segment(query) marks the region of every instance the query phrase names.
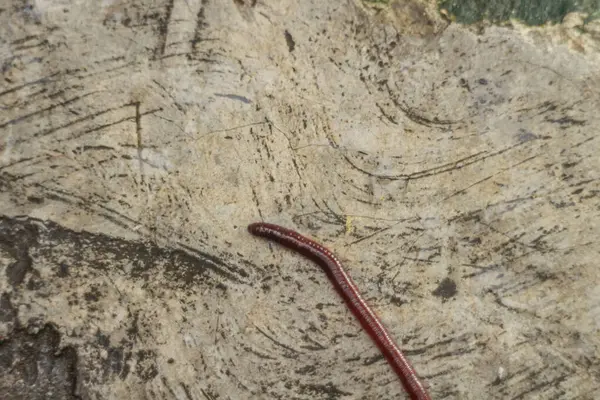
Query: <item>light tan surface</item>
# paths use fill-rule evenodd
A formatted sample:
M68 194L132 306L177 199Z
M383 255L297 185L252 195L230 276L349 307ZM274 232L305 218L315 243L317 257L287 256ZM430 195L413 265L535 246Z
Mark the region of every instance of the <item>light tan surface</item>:
M436 14L434 5L400 2L378 7L343 1L170 1L36 2L29 6L14 0L0 13L2 72L0 105L0 289L3 295L0 335L13 342L50 324L76 363L65 393L87 399L404 399L401 385L315 265L247 234L245 225L261 219L294 228L328 245L341 259L426 381L434 399L592 399L600 397L600 273L598 267L600 224L600 58L593 24L583 27L581 18L572 15L564 25L550 28L488 27L478 30L448 24ZM43 387L42 377L22 380L18 359L25 353L15 353L11 371L0 381L0 388Z

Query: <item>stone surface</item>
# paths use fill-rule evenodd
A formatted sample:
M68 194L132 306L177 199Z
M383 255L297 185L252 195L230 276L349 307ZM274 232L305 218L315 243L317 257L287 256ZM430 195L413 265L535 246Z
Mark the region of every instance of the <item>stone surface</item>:
M316 266L296 255L248 235L245 225L261 219L294 228L328 245L344 262L360 288L393 333L436 399L594 399L600 397L600 274L598 267L600 227L600 66L598 24L573 14L562 24L544 28L480 25L474 28L448 23L431 2L285 1L147 0L88 2L10 0L0 7L0 389L11 398L151 399L405 399L398 380Z

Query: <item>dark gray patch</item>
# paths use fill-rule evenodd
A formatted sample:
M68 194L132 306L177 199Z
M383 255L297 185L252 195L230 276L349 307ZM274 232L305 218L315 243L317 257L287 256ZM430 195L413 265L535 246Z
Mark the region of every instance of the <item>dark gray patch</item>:
M536 273L535 274L538 279L543 282L549 280L558 280L558 277L554 273L542 271L536 271Z
M285 29L284 36L285 34L285 38L288 48L289 52L291 53L294 51L295 47L295 42L293 39L292 35L286 30Z
M98 331L96 334L96 338L99 345L105 348L108 348L110 344L110 342L109 337L103 334L102 332Z
M391 300L391 303L397 306L400 306L406 303L406 301L397 296L392 296L390 302Z
M156 362L156 352L149 350L141 350L137 352L136 373L139 377L147 382L155 378L158 374L158 370Z
M522 143L537 139L538 139L538 136L531 132L525 129L521 128L517 133L517 137L520 143Z
M12 263L7 267L6 271L6 275L8 279L9 284L14 287L20 285L24 280L26 275L31 269L31 260L28 255L23 258L18 260Z
M32 271L32 261L29 252L29 248L38 242L38 231L36 226L31 224L24 224L16 219L12 219L2 216L0 219L0 246L15 259L6 269L5 273L8 279L9 284L15 287L23 283L28 273Z
M60 263L58 267L58 270L56 274L58 277L63 278L69 276L69 266L65 263Z
M123 348L117 347L109 347L107 350L107 355L105 360L103 360L104 372L104 376L106 380L109 373L113 373L117 375L123 379L128 375L128 369L124 371L124 352Z
M35 196L28 196L27 199L28 201L36 204L40 204L44 203L44 198Z
M584 120L580 120L572 118L572 117L565 116L558 119L553 119L547 118L546 121L557 124L563 129L574 125L579 126L585 125L586 121Z
M86 301L91 302L96 302L100 299L101 294L97 288L95 287L91 287L89 291L84 294L84 297Z
M339 387L331 382L324 384L300 384L300 393L308 395L314 398L324 398L333 400L342 398L354 394L343 390Z
M572 201L569 202L565 201L560 201L556 202L554 201L550 201L550 205L551 204L556 208L565 208L575 206L575 203Z
M76 394L77 382L77 353L72 347L59 348L60 338L58 331L50 325L46 325L36 334L29 334L24 329L20 329L9 339L0 344L0 392L5 399L26 399L30 400L63 399L68 400L81 398Z
M41 221L28 218L23 220L14 218L0 217L0 246L14 258L18 264L6 269L15 285L24 279L28 272L37 273L32 267L30 252L36 257L45 257L48 262L60 267L62 275L71 274L83 266L98 270L119 269L134 278L147 279L159 265L166 265L165 276L170 281L178 281L186 285L194 285L211 279L209 271L226 281L241 282L241 278L246 278L250 275L243 269L229 264L217 257L189 246L181 244L182 249L163 248L148 242L136 242L84 231L78 232L67 229L51 221ZM87 255L77 249L66 253L64 248L80 249L85 248L89 250ZM43 224L44 229L39 233L36 224Z
M126 342L124 347L115 346L111 346L109 337L99 331L96 333L97 345L106 351L106 357L101 361L102 369L102 376L104 381L107 381L111 375L115 375L124 380L128 375L130 370L128 362L131 357L131 343Z
M243 96L239 95L232 94L228 94L214 93L215 96L220 97L228 98L234 100L240 101L246 104L251 104L252 102L251 100Z
M444 278L440 283L436 289L431 293L437 297L441 297L446 300L456 295L457 291L457 285L452 279L448 278Z
M7 323L11 323L15 321L17 314L16 309L12 305L10 299L10 295L7 293L3 293L0 297L0 322Z

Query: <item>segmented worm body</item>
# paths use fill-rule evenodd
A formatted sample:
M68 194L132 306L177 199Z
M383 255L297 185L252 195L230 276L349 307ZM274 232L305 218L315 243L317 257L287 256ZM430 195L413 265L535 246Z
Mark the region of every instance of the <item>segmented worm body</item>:
M363 299L357 287L334 254L318 243L294 231L277 225L265 223L253 223L248 226L248 231L254 235L267 238L277 242L288 248L294 250L311 259L320 265L357 319L372 338L400 379L406 391L410 396L411 400L431 400L430 396L411 365L394 341L385 327L374 312Z

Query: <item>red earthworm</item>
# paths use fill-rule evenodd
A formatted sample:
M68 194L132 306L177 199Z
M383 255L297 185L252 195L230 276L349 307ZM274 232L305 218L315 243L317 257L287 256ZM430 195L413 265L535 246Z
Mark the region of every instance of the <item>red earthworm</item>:
M248 230L251 234L273 240L288 248L296 251L319 264L323 269L352 312L377 345L393 369L399 377L406 391L410 396L411 400L431 400L430 396L411 365L400 349L396 344L383 324L361 295L357 287L336 256L322 245L292 230L277 225L265 223L253 223L248 226Z

